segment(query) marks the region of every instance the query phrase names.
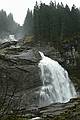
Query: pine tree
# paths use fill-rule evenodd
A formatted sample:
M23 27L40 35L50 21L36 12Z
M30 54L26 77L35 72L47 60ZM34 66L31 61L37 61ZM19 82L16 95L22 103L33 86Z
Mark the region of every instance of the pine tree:
M25 20L24 21L23 27L24 31L24 35L32 35L33 33L33 18L32 11L29 10L29 7L27 13Z

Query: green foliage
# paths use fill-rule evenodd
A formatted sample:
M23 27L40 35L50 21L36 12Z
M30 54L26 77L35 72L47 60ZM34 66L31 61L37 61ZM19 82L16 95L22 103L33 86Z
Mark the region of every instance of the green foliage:
M19 25L14 21L13 16L11 13L7 16L6 12L3 10L1 10L0 13L0 35L4 33L14 34L16 31Z
M38 40L40 41L44 39L44 41L56 42L56 41L60 43L60 41L64 39L66 36L70 36L75 33L78 33L80 30L80 12L78 8L76 8L73 4L71 11L67 4L64 8L64 6L61 2L61 4L57 3L59 4L54 3L51 1L49 5L45 5L47 4L41 2L39 6L37 2L36 3L34 7L33 18L33 30L36 42Z
M15 34L19 26L14 20L13 17L14 16L10 13L8 16L8 30L10 33L11 34Z
M7 16L5 11L1 10L0 13L0 31L7 31L8 25L8 21Z
M33 31L33 18L32 11L31 11L28 9L26 17L24 21L23 27L24 33L24 35L32 35Z

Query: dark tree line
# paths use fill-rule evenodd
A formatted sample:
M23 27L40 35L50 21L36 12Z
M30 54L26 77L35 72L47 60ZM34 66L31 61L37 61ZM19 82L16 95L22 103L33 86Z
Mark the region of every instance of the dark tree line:
M75 32L76 34L80 32L80 13L79 9L74 6L76 5L73 5L71 9L70 9L68 5L64 6L63 3L59 4L60 3L56 4L56 2L51 1L49 5L45 5L47 4L41 2L39 5L36 1L36 4L35 4L33 13L28 9L26 17L24 23L23 28L25 32L25 35L30 35L34 34L34 37L36 41L39 40L50 41L63 40L66 36L70 36L74 34Z
M41 3L39 6L36 2L36 4L34 8L34 33L35 37L39 36L43 38L47 38L45 39L49 41L51 40L51 41L56 39L60 39L61 40L66 36L73 35L71 34L76 33L80 31L80 13L79 9L75 7L75 5L72 6L71 11L70 9L67 4L65 7L64 7L62 3L60 5L59 2L56 6L56 3L50 2L50 5L45 5L47 4Z

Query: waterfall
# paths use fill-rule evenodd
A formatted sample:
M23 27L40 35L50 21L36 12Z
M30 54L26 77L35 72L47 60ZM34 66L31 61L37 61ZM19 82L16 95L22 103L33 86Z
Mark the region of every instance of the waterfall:
M60 102L61 103L65 103L67 102L72 98L76 97L77 95L73 84L68 76L68 72L56 61L55 61L48 57L44 56L45 55L41 52L39 52L42 58L39 63L38 65L41 71L41 79L43 84L40 90L40 96L39 103L41 106L45 106L50 104L52 103L56 103Z

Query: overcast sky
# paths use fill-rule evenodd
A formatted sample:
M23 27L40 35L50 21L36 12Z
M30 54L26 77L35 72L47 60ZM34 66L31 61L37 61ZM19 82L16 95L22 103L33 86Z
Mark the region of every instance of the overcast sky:
M35 4L36 0L6 0L0 0L0 9L2 9L6 11L8 15L10 12L13 14L14 18L15 21L22 25L26 15L27 11L28 8L33 9L33 8ZM60 2L58 3L62 2L65 6L66 2L70 7L74 4L77 5L75 6L79 8L80 6L80 0L55 0L56 2ZM40 2L41 1L47 3L45 4L49 4L49 3L51 0L37 0L39 4ZM51 1L55 2L54 1L54 0Z

